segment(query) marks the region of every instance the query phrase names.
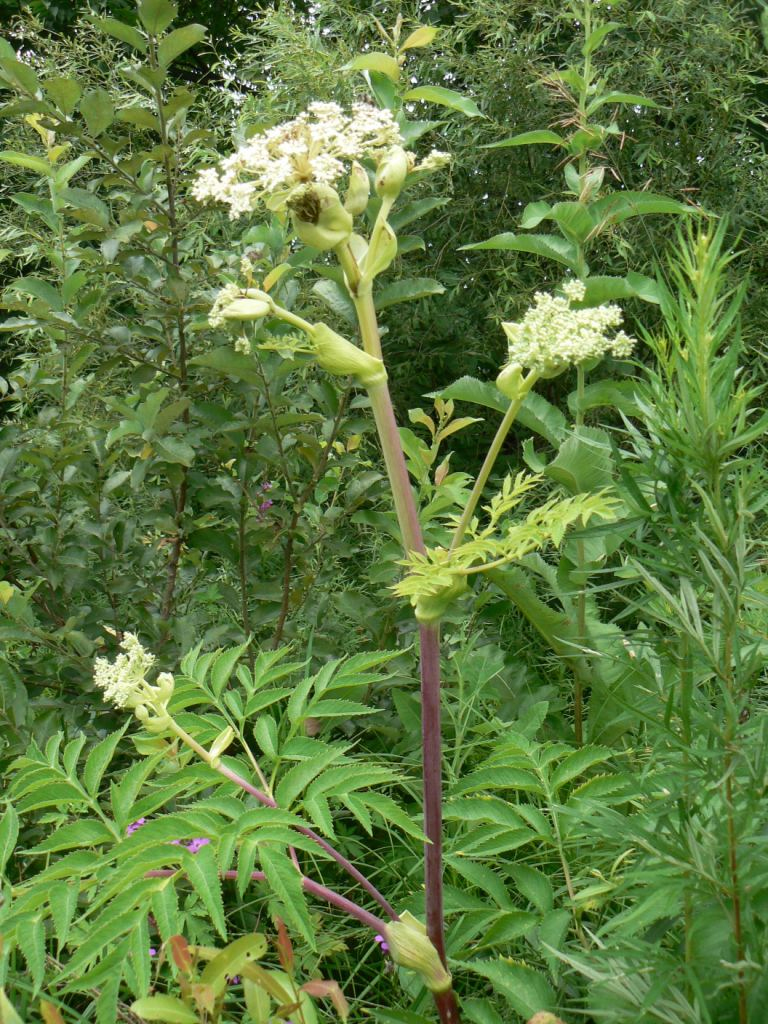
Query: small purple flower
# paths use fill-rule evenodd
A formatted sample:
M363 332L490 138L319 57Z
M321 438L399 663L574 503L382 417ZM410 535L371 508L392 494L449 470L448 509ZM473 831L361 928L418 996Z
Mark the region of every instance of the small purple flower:
M227 980L228 984L233 985L238 985L241 983L241 979L239 975L233 976L227 976Z
M196 854L203 846L207 845L212 841L208 838L201 837L192 839L189 843L186 844L186 848L193 854Z
M267 499L259 505L259 512L263 512L267 510L272 507L273 503L272 499Z
M389 950L389 946L384 936L378 933L375 937L374 941L379 944L381 949L382 953L386 954Z
M150 958L156 957L158 952L156 948L150 946L149 950L149 954Z
M273 485L271 481L266 481L261 484L261 490L265 492L271 490Z
M145 824L147 820L146 818L142 817L133 822L127 826L126 831L126 835L131 835Z

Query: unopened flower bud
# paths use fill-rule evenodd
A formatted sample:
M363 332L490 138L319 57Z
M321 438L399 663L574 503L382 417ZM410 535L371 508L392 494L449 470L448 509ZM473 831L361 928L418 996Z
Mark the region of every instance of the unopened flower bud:
M384 383L388 377L382 360L367 353L335 332L324 323L317 323L314 328L312 335L317 361L320 366L331 374L344 376L352 375L360 385L368 388Z
M299 191L289 202L294 228L301 241L308 245L323 251L334 248L349 237L353 229L353 217L343 206L337 192L330 186L323 184L311 184Z
M371 281L390 266L396 255L398 246L396 234L387 222L384 221L378 225L371 239L369 247L362 265L363 276L367 281Z
M230 745L235 737L235 731L228 725L216 738L211 745L209 752L212 764L215 767L219 760L221 755Z
M400 194L410 168L410 163L406 152L401 146L393 146L384 156L378 166L375 181L376 194L382 198L395 199Z
M516 400L520 397L522 390L522 367L516 364L509 364L503 368L497 377L495 382L498 389L508 398L512 401Z
M388 924L384 930L384 936L389 947L390 955L394 962L400 966L414 970L420 975L425 985L431 992L440 993L451 990L452 977L442 963L436 949L427 935L424 925L406 911L399 920Z
M271 305L260 300L242 297L234 300L220 312L221 318L226 321L248 321L261 319L269 315L271 311Z
M353 216L361 214L366 210L370 193L370 181L367 173L360 163L356 161L352 165L348 187L344 203L345 210Z
M414 613L417 621L423 625L431 625L440 621L452 603L468 589L467 578L462 574L455 574L451 582L440 589L438 593L431 595L421 595L411 600L414 606Z
M167 704L173 694L175 683L174 677L171 673L165 672L160 672L157 678L154 689L157 691L159 699L163 704Z

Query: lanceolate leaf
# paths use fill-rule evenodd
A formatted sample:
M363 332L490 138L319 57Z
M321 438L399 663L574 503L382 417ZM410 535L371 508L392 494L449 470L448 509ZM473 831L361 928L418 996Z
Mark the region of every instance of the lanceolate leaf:
M564 140L554 132L547 130L535 130L527 132L493 143L483 145L481 148L488 149L495 149L540 144L545 145L558 146L563 145Z
M386 54L378 52L372 52L359 55L342 68L346 71L358 70L365 71L373 71L381 73L394 82L398 82L400 75L399 64L395 58Z
M512 232L505 232L492 237L486 241L462 246L460 250L500 250L524 252L546 257L562 264L577 272L578 253L574 244L563 238L553 235L519 235Z
M376 305L380 309L403 302L412 301L430 296L443 294L445 290L444 286L434 279L426 278L405 278L384 287L376 294Z
M469 117L479 117L483 116L481 112L473 100L466 96L453 90L436 86L425 86L410 90L403 95L404 102L419 100L444 106L460 111Z

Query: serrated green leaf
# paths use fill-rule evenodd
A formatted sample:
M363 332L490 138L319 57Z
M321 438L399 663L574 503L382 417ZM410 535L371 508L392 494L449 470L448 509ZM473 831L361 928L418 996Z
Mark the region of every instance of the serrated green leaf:
M502 995L516 1012L526 1019L541 1011L552 1011L555 1007L555 997L552 989L544 975L523 963L503 959L482 961L470 961L465 965L468 969L490 981L494 989Z
M361 715L379 714L381 709L372 708L358 702L342 699L324 699L316 703L313 703L308 710L307 717L319 718L338 717L346 718Z
M115 940L129 932L136 926L136 912L132 910L121 915L115 916L109 913L103 914L96 929L90 929L69 961L65 964L62 973L58 976L63 979L79 972L92 961L98 958L102 952L112 946Z
M315 950L315 940L302 886L301 877L290 859L284 851L266 843L261 846L259 853L261 865L271 890L281 903L286 921L300 933L313 951Z
M543 795L541 783L534 774L526 770L512 767L499 766L478 769L456 783L452 789L452 795L482 790L502 790L509 789Z
M87 847L115 841L115 836L102 821L90 819L84 819L60 827L51 835L26 852L31 855L54 852L75 847Z
M469 117L482 117L483 115L473 100L466 96L453 90L437 86L423 86L407 91L402 97L405 102L416 101L422 101L435 104L459 111Z
M426 838L423 832L393 799L380 793L365 792L358 796L358 800L389 824L393 825L405 833L423 842Z
M203 847L195 854L184 852L183 868L191 884L200 897L210 916L211 921L223 939L227 939L227 931L218 868L212 846L208 845Z
M550 784L556 795L560 788L595 765L605 763L611 756L611 751L604 747L590 745L572 752L559 763L551 775Z
M247 642L232 649L218 652L212 664L210 671L210 687L218 699L229 680L238 662L250 644Z
M11 855L15 848L19 832L19 822L17 813L13 806L8 804L0 822L0 875L2 875Z
M281 779L275 792L276 800L281 807L289 808L303 790L315 779L319 776L324 769L339 758L339 751L329 747L322 750L314 756L293 766Z
M83 783L88 793L93 797L97 794L103 775L111 760L120 741L128 727L127 723L119 731L111 734L100 741L88 754L83 771Z
M34 987L34 995L39 991L43 983L45 975L45 930L42 917L36 916L20 921L16 927L17 942L28 968Z
M61 947L66 943L77 906L79 891L79 886L74 880L66 881L62 880L49 885L48 892L48 898L56 937Z
M552 909L554 898L553 886L548 876L539 870L523 864L512 864L507 866L507 871L513 879L518 890L527 899L543 914L548 912Z
M151 906L161 938L164 942L168 941L172 935L178 934L181 926L178 903L178 897L174 878L168 878L164 884L156 890L151 899Z

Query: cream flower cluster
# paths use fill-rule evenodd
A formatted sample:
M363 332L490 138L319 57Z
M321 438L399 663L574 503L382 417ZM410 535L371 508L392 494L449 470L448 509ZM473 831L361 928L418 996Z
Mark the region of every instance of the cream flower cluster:
M97 658L94 667L94 684L104 691L104 699L118 707L134 707L145 683L146 676L151 670L155 662L155 656L144 649L135 633L126 633L120 645L124 653L120 654L112 664L106 658Z
M440 170L448 165L452 162L452 158L449 153L436 149L432 149L428 155L414 165L413 170L419 172L432 172Z
M502 324L509 341L508 365L524 367L537 371L542 376L554 376L571 364L578 364L602 357L607 351L619 358L627 358L631 353L636 340L622 331L611 335L612 330L622 324L623 316L621 309L616 304L606 304L586 309L573 309L572 304L582 301L585 295L585 287L581 281L569 281L563 285L564 298L541 292L535 294L533 307L528 310L521 321Z
M103 658L96 658L94 669L94 681L96 686L104 691L104 699L120 708L129 708L150 732L161 732L170 725L171 719L168 710L168 704L173 694L175 682L173 675L166 672L159 673L154 684L147 682L146 677L153 667L156 659L142 645L134 633L126 633L120 645L124 653L118 655L113 664Z
M235 283L228 283L218 292L208 317L208 321L211 327L220 327L226 322L224 317L223 312L231 303L242 295L242 289Z
M212 199L228 205L232 219L251 211L263 196L277 197L276 209L283 205L295 187L312 182L333 185L346 173L352 161L368 155L376 156L402 141L399 129L390 111L357 102L348 114L336 103L315 102L303 113L293 120L269 129L249 140L216 168L205 169L200 173L191 192L200 202Z

